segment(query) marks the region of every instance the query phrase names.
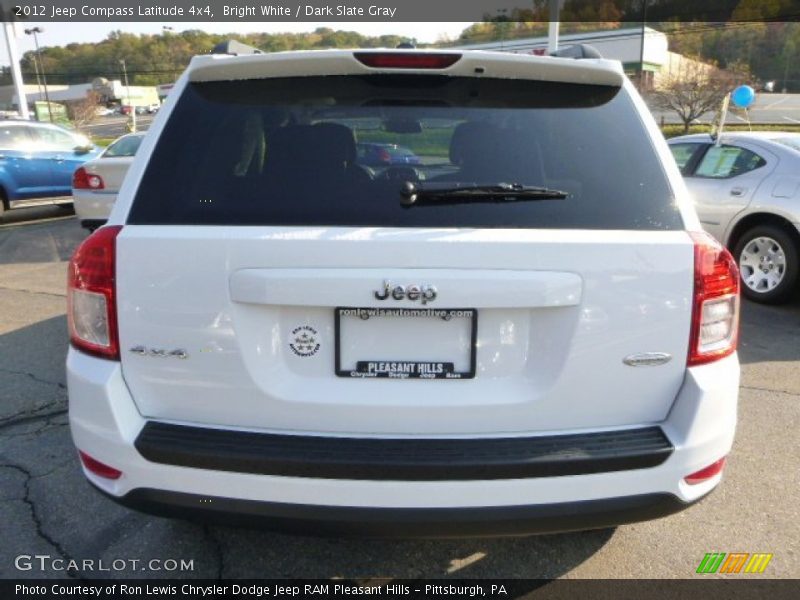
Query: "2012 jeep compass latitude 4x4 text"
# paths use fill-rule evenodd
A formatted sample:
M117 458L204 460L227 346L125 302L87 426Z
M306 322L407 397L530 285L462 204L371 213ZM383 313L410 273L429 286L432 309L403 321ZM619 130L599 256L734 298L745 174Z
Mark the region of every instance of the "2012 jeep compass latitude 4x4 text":
M67 362L71 429L87 478L96 488L125 505L157 514L303 527L313 532L394 535L519 534L604 527L671 514L704 497L717 485L734 436L739 370L736 348L739 280L731 255L701 230L680 174L646 107L616 62L482 52L334 51L195 57L142 143L108 222L78 247L69 268L70 349ZM357 163L357 143L399 144L419 156L419 164L369 167Z

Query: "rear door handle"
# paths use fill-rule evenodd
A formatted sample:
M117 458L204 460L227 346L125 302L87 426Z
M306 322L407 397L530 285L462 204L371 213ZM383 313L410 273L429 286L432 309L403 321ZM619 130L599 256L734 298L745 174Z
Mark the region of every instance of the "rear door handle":
M739 187L735 187L730 190L730 195L738 197L744 196L747 190L746 188Z

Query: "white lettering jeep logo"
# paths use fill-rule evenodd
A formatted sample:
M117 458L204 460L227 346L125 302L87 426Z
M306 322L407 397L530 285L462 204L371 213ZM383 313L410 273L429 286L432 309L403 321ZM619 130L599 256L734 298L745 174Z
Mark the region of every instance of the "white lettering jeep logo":
M385 279L382 289L374 292L374 297L378 300L385 300L390 297L396 300L402 300L405 298L411 301L420 301L423 305L433 301L437 296L437 290L433 285L419 284L410 284L406 286L398 285L394 285L389 281Z

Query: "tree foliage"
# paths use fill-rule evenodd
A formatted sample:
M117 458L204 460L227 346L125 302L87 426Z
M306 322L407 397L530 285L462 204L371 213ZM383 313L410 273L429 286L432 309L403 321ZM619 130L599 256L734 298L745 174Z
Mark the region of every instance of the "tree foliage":
M193 56L208 53L217 44L232 38L267 52L346 47L394 47L409 38L394 35L366 36L353 32L339 31L328 28L319 28L310 33L254 33L245 35L233 34L212 34L197 30L151 35L139 35L117 31L110 33L106 39L98 43L73 43L63 47L43 47L41 52L43 68L49 84L71 84L86 83L97 77L112 79L123 79L120 60L124 59L131 85L154 85L173 82L186 67ZM25 81L35 81L34 52L26 52L20 61Z

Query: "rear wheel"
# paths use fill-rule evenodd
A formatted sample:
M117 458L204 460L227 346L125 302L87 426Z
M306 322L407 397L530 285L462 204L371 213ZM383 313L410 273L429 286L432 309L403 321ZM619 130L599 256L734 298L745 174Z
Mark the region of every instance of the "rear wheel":
M797 285L800 259L798 245L788 233L779 227L771 225L759 225L745 232L738 241L734 250L734 255L740 268L743 294L753 301L769 304L779 304L789 300Z

